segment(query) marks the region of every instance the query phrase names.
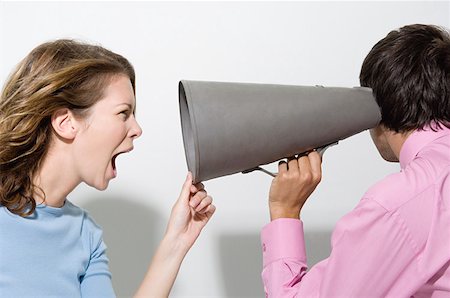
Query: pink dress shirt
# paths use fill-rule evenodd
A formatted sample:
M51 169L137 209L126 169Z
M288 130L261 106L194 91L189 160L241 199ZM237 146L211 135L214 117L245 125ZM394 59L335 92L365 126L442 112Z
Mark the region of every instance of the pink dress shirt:
M428 128L421 131L416 131L409 136L402 147L400 154L401 172L390 175L369 189L354 210L345 216L337 223L331 239L332 245L331 255L307 271L307 264L302 221L294 219L277 219L265 226L262 231L263 266L262 277L267 297L450 297L450 129L444 128L435 132Z

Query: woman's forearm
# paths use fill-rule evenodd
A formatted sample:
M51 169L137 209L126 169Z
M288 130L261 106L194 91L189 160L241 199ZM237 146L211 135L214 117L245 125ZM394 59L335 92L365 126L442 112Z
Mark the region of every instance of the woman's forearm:
M157 298L168 297L184 258L200 234L203 228L215 212L215 207L212 203L212 198L208 196L202 183L192 185L192 175L188 173L179 198L174 205L169 220L165 235L158 248L153 258L147 273L135 297L144 297Z
M183 260L189 249L189 246L184 244L173 236L166 234L159 246L153 258L149 268L135 296L136 297L146 297L157 298L168 297L177 275Z

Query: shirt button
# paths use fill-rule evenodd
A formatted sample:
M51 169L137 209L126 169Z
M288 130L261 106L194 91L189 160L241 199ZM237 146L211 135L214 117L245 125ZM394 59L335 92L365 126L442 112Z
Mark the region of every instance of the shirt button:
M263 252L266 252L266 246L264 242L262 245L262 248Z

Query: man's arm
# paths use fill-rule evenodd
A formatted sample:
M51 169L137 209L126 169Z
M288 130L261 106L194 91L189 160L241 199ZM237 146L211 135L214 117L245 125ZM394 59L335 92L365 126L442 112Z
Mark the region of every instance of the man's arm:
M287 163L279 163L279 175L273 180L269 198L269 204L272 222L263 228L262 239L264 265L262 275L267 297L364 297L407 296L414 293L416 285L410 280L417 279L417 265L419 253L412 236L401 216L395 212L389 212L370 198L363 199L355 209L338 222L332 238L332 251L330 257L308 270L304 242L303 225L299 218L301 208L320 180L320 157L314 152L298 159L291 159Z

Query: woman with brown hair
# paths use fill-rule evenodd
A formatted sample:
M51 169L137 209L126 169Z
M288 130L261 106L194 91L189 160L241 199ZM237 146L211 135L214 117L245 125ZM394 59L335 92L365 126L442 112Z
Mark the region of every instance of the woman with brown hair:
M3 297L40 297L44 296L63 297L114 297L110 274L101 230L86 212L66 199L67 195L78 185L83 182L99 190L106 189L110 180L116 177L117 171L115 161L118 155L133 150L133 140L141 136L142 131L135 118L135 75L133 67L125 58L102 47L69 40L57 40L38 46L21 62L10 76L3 89L0 100L0 291ZM158 248L147 273L135 296L162 297L168 296L182 261L215 210L211 197L207 195L202 184L192 185L192 178L189 172L179 198L173 207L166 233Z

